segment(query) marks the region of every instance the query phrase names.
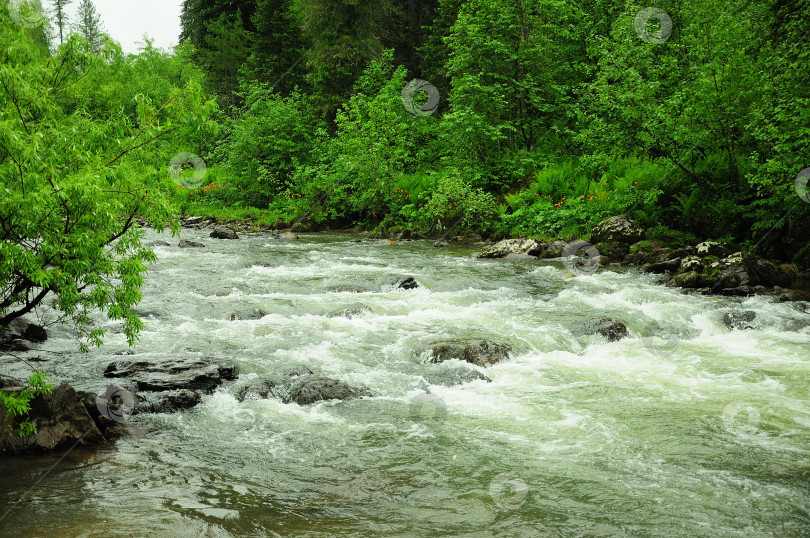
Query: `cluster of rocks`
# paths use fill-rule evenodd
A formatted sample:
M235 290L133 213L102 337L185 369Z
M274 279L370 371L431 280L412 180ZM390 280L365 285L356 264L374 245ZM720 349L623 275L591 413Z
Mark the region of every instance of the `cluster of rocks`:
M717 294L733 296L748 296L758 292L775 295L781 300L810 300L810 293L799 289L789 289L808 275L803 276L786 266L778 266L774 263L751 253L739 251L733 252L724 244L717 242L705 242L692 246L672 248L653 240L645 240L646 232L640 225L624 216L615 216L603 221L593 228L587 243L593 246L596 255L591 262L602 266L610 264L640 266L643 271L666 275L665 285L691 289L703 288L707 294ZM570 244L560 240L550 241L530 239L506 239L491 246L479 254L479 258L503 258L532 257L542 259L558 258L563 256Z

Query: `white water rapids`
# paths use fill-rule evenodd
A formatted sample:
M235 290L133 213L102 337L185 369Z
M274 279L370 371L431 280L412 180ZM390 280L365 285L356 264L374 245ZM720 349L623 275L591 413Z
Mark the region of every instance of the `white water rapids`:
M136 347L129 351L118 325L100 320L111 330L103 347L81 356L68 328L56 328L42 347L51 378L88 390L103 391L105 366L127 351L135 358L196 357L228 358L240 367L241 379L223 385L190 412L132 416L133 435L99 451L75 451L52 472L0 524L0 534L11 536L290 536L810 536L810 314L766 298L707 297L657 285L657 276L615 268L572 276L560 261L475 260L473 247L438 249L423 241L384 246L349 235L304 235L300 241L281 241L259 233L230 242L185 229L181 238L202 241L207 248L156 247L159 260L150 270L139 309L146 324ZM372 397L344 402L330 401L304 407L272 399L237 401L236 388L250 379L304 364L315 372L370 389ZM434 341L480 337L510 346L511 359L482 370L490 379L449 387L429 384L425 371L456 365L425 365L417 352ZM54 463L56 457L0 460L0 507L9 505ZM612 344L601 337L576 337L570 329L576 322L601 316L626 323L630 336ZM729 330L722 315L735 309L757 312L755 330ZM420 288L382 291L373 282L388 274L413 275ZM352 318L327 316L329 312L360 302L370 310ZM255 308L267 313L259 319L229 321L229 312ZM372 288L366 292L340 291L347 287ZM146 241L166 238L149 231Z

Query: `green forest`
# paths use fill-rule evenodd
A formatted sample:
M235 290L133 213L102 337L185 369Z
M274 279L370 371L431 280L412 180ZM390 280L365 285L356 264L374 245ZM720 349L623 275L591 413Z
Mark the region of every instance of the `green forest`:
M485 237L586 238L594 224L613 215L627 215L648 229L647 238L675 245L709 238L802 268L810 266L807 232L810 215L807 188L810 141L810 0L773 0L757 2L663 1L655 9L633 1L595 0L456 1L186 0L182 7L180 45L170 51L160 49L145 35L138 54L128 54L108 35L90 0L81 0L79 19L68 25L60 13L70 1L58 0L46 11L36 3L12 2L1 11L0 215L3 294L0 325L28 312L50 291L58 291L60 312L81 324L92 307L124 321L132 339L141 323L129 308L140 299L139 285L154 254L139 243L140 224L178 230L178 217L197 215L253 223L256 227L301 230L354 228L378 235L434 238L475 232ZM101 334L88 329L91 343Z

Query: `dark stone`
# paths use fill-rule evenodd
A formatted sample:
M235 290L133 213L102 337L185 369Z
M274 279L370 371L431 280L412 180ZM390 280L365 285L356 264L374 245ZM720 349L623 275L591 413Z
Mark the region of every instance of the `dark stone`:
M642 271L659 274L663 274L669 272L676 271L680 268L681 262L679 258L649 264L642 267Z
M184 389L211 392L226 380L232 380L236 378L238 372L237 368L232 362L227 360L211 362L200 359L165 359L156 361L136 360L122 360L111 363L104 372L104 376L117 378L124 377L133 381L139 390L157 392Z
M220 239L239 239L239 237L235 231L232 228L224 226L218 226L210 233L210 237Z
M26 351L33 348L32 344L37 343L41 343L47 340L47 333L44 328L28 321L22 318L16 318L10 322L0 333L0 351Z
M178 247L183 248L201 248L205 247L205 245L201 243L187 240L183 240L179 242Z
M509 349L505 346L487 341L483 340L475 340L463 342L445 342L433 344L427 351L429 355L429 362L434 363L440 363L448 360L455 359L461 360L475 365L484 367L489 365L498 363L509 358Z
M413 277L400 275L388 275L381 280L381 287L384 289L414 289L419 287L418 284Z
M287 371L284 375L291 378L303 376L308 375L312 375L313 373L309 368L303 365L299 365Z
M669 287L696 288L701 285L701 275L695 271L691 271L678 274L665 283Z
M771 287L772 286L790 287L792 283L790 276L770 262L750 253L737 252L704 268L703 277L710 286L713 293L725 289L746 286L753 287L759 285Z
M723 244L716 242L704 242L699 244L695 248L698 257L714 256L720 258L729 255L729 249Z
M605 318L594 318L573 325L571 329L572 333L577 336L584 336L598 334L602 335L611 342L620 340L628 335L627 327L623 323Z
M37 426L37 434L21 438L14 431L26 417L8 417L4 409L0 410L0 454L4 455L45 452L69 447L80 440L85 444L103 441L104 437L87 411L80 396L70 385L62 384L55 388L53 392L46 396L39 396L31 400L28 418Z
M249 399L265 399L271 397L282 397L286 391L279 390L285 388L282 380L275 378L266 378L264 379L257 379L252 381L240 388L237 392L237 398L240 402Z
M547 259L558 258L562 256L568 244L563 241L557 240L550 243L545 250L545 251L540 254L540 258Z
M167 413L190 409L201 403L201 397L199 393L195 391L186 389L179 389L177 390L147 394L140 394L144 399L135 406L135 413Z
M736 288L726 288L719 291L719 294L725 296L735 296L744 297L753 296L755 292L750 286L740 286Z
M756 318L756 312L752 311L736 311L734 312L727 312L723 318L724 323L730 330L744 330L757 328L753 323Z
M302 405L308 405L319 401L328 400L349 400L369 395L368 389L353 387L341 381L324 377L305 376L292 387L287 403L292 402Z

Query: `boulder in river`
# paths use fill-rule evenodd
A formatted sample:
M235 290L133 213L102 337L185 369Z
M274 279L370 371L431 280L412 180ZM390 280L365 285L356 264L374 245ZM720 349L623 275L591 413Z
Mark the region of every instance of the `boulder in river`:
M734 311L725 313L723 319L725 326L732 330L740 330L755 329L756 325L754 322L756 318L756 312L748 310L744 311Z
M599 334L606 338L611 342L620 340L628 335L627 327L623 323L605 318L593 318L583 322L575 323L571 329L572 333L577 336L585 336Z
M201 243L193 241L187 240L181 240L178 244L179 249L180 248L201 248L205 247L205 245Z
M266 312L260 309L256 308L247 309L235 310L229 313L227 317L229 321L244 320L255 320L260 319L266 315Z
M548 246L540 255L541 258L546 259L558 258L563 256L563 253L568 245L565 241L557 240L551 242Z
M284 380L277 377L270 377L268 378L255 379L240 387L236 394L237 399L241 402L247 399L266 399L272 397L282 398L288 391L284 385Z
M629 246L638 242L644 237L644 230L640 225L625 216L621 215L611 217L599 223L592 229L589 241L591 244L604 243L619 243Z
M753 254L742 252L737 252L729 256L704 267L702 277L713 293L719 293L721 290L743 286L753 287L759 285L771 287L772 286L790 287L792 282L790 276L774 264Z
M122 378L127 378L136 384L138 390L158 392L185 389L210 392L227 380L232 380L237 377L238 371L234 363L228 360L211 361L200 359L162 359L153 361L145 360L121 360L111 363L104 372L105 377Z
M28 417L37 427L37 434L25 437L21 437L12 431L23 421L24 417L8 417L4 409L0 409L0 455L43 452L70 447L78 441L89 443L103 441L104 437L85 408L78 393L69 384L62 384L55 388L51 394L31 399Z
M388 275L379 282L383 289L414 289L420 287L413 277L404 275Z
M486 382L492 382L491 379L476 369L469 367L446 367L442 364L428 367L430 368L422 374L426 381L433 385L451 386L469 383L475 381L482 380Z
M47 333L45 329L20 317L13 320L4 328L0 332L0 351L27 351L33 348L33 344L37 343L41 343L47 340Z
M278 239L283 240L298 240L299 236L295 233L290 231L289 231L279 234Z
M201 403L201 397L199 393L195 391L187 389L179 389L177 390L153 393L139 393L137 396L140 401L136 403L135 409L135 413L167 413L190 409Z
M510 254L522 254L532 256L539 256L545 249L545 244L532 239L505 239L491 246L477 256L480 258L503 258Z
M218 226L210 233L210 237L218 239L239 239L238 234L232 228L225 226Z
M509 349L503 345L484 340L472 340L459 342L442 342L431 345L426 352L428 361L432 363L440 363L452 359L458 359L482 367L498 363L509 358Z
M319 401L328 400L350 400L370 395L368 389L351 386L341 381L325 377L313 376L301 376L291 389L286 403L294 402L300 405L308 405Z

